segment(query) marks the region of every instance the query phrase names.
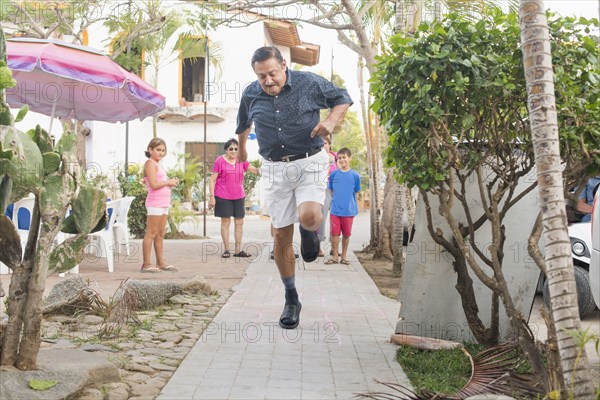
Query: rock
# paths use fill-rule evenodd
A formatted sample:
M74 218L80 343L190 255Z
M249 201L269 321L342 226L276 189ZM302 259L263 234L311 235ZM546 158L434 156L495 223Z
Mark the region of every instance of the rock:
M48 316L47 321L52 322L54 322L66 325L76 323L76 319L72 317L61 315L51 315L53 316Z
M182 292L182 285L173 282L148 280L131 280L131 279L119 288L115 294L114 299L117 302L123 300L125 292L128 291L136 297L136 309L141 310L148 310L153 309L167 302L172 297Z
M147 379L145 383L150 386L152 386L158 388L159 390L163 388L167 382L167 379L159 376L158 377L154 377L149 379Z
M9 370L3 370L0 382L0 391L3 399L18 400L60 400L71 397L89 385L120 380L118 369L103 357L78 350L64 349L40 349L37 360L38 370L29 371ZM45 391L37 391L30 388L28 383L30 379L55 380L59 382L56 386Z
M210 295L215 292L210 285L203 276L199 275L195 275L194 277L183 285L183 292L190 294L201 294Z
M183 340L183 336L179 334L175 333L165 333L157 337L157 339L162 341L165 342L171 342L175 344L179 343Z
M126 383L117 382L106 385L108 392L105 400L127 400L129 397L129 387Z
M173 297L169 299L169 302L173 304L184 305L197 303L199 301L186 295L180 295L182 294L174 296Z
M55 313L67 315L73 315L77 311L73 303L80 303L79 296L88 286L80 275L73 275L66 279L55 284L46 298L42 310L43 314L50 314Z
M91 388L87 388L82 391L82 393L78 396L78 400L104 400L104 395L100 390Z
M135 349L137 344L138 343L130 342L123 342L121 343L117 343L116 346L118 348L121 350L126 350Z
M157 387L150 386L143 384L139 384L133 383L131 384L130 385L131 390L130 392L132 396L148 397L152 397L153 398L160 393L160 389L156 388Z
M150 367L158 371L173 371L173 373L176 369L175 367L169 366L161 363L155 362L153 362L149 364L149 368Z
M147 374L152 374L156 372L153 368L141 364L135 363L129 362L131 363L127 363L124 367L124 369L131 371L136 371L141 372Z
M88 325L96 325L104 323L104 318L94 315L85 315L82 320L81 323Z
M146 382L149 378L148 375L139 372L127 377L126 380L130 382L138 383L142 383Z
M92 352L103 351L115 353L119 352L119 350L103 345L99 344L86 344L88 343L81 345L80 349L88 352Z

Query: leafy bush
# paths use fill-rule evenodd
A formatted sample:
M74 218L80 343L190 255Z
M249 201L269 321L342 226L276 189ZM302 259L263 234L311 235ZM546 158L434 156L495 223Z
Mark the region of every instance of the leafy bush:
M245 194L246 201L247 203L252 195L254 189L257 182L260 177L252 173L247 172L244 176L243 186ZM254 160L250 161L250 165L255 167L259 169L261 165L260 160Z
M145 201L147 196L147 190L143 180L143 170L139 170L137 174L126 176L122 173L119 174L118 179L123 197L124 196L135 196L130 208L128 216L128 223L130 234L134 235L139 238L144 236L146 229L146 224L147 214L145 205Z
M170 169L167 173L170 178L178 178L180 183L176 187L172 188L172 194L174 199L184 202L191 202L195 198L199 198L198 192L200 192L203 179L202 169L203 163L196 158L191 158L191 154L187 153L178 155L178 165L176 168ZM183 169L181 168L182 160L184 165Z
M174 201L168 215L168 222L169 231L165 234L165 238L172 239L177 239L184 238L188 235L186 235L180 231L182 223L189 217L196 227L199 223L198 218L192 211L182 208L179 201Z

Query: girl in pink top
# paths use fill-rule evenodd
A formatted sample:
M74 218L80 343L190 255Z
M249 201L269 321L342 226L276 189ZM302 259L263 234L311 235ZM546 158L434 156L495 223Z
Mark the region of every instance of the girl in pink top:
M179 183L177 178L171 179L168 178L165 171L160 162L166 154L166 145L164 140L160 138L153 138L149 143L145 153L148 158L144 166L144 181L147 187L148 192L146 200L147 216L147 228L143 241L143 263L140 271L154 273L162 271L177 271L177 269L166 262L163 256L163 238L165 233L168 211L170 205L171 189ZM151 252L153 243L156 256L156 263L157 267L152 266L151 261Z
M210 196L209 206L215 208L215 216L221 217L221 232L224 248L222 255L223 259L231 256L229 249L229 232L231 217L234 217L234 232L235 244L234 257L249 257L251 256L241 249L241 244L243 232L243 226L245 214L245 195L243 187L244 175L246 171L259 175L259 170L247 161L241 162L237 161L238 149L238 141L235 139L230 139L224 144L225 154L217 158L214 164L211 177L209 182Z

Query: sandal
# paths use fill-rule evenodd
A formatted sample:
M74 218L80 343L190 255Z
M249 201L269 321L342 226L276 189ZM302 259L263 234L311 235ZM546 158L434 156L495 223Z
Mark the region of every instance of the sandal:
M343 259L340 261L340 264L347 265L351 264L347 261L348 260Z
M332 258L329 259L324 262L325 265L329 265L338 264L338 260L335 260Z
M279 326L284 329L292 329L296 328L299 324L300 318L300 312L302 307L300 301L296 304L286 304L280 318L279 322Z
M222 258L229 258L231 255L232 254L228 251L230 250L225 250L222 255Z
M160 269L155 267L146 267L142 266L140 272L145 273L159 273L160 271Z
M233 256L234 257L246 258L251 257L251 255L246 253L246 252L242 250L238 253L234 253Z
M164 267L158 267L159 270L164 271L173 272L177 272L178 270L178 269L171 265L168 265Z

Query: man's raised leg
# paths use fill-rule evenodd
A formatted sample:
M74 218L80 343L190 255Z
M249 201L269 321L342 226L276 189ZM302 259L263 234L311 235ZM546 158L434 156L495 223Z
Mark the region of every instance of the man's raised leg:
M319 227L323 218L321 211L322 205L317 202L308 201L302 203L298 206L301 241L301 251L302 257L305 262L312 262L318 258L320 247L320 241L316 231Z

